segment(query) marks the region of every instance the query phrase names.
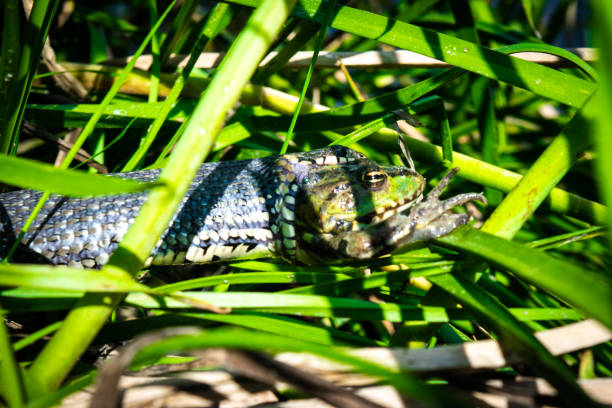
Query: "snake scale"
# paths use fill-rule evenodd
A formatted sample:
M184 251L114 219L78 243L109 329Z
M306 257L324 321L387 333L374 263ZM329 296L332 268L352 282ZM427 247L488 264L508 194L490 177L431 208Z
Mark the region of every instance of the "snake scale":
M309 152L266 157L260 159L206 163L202 165L173 219L147 260L146 265L164 265L213 262L228 259L276 256L294 262L310 264L350 258L365 259L387 252L411 242L422 241L446 234L468 221L469 215L450 212L451 208L473 200L485 201L481 194L463 194L441 201L437 198L454 173L448 175L423 200L424 178L413 170L399 166L381 166L357 152L343 146L332 146ZM132 193L105 197L74 198L52 195L21 242L14 260L32 262L40 261L86 268L99 268L105 264L125 234L146 198L146 193ZM0 257L4 257L42 194L29 189L0 194ZM158 177L160 170L144 170L119 175L137 180L152 181Z

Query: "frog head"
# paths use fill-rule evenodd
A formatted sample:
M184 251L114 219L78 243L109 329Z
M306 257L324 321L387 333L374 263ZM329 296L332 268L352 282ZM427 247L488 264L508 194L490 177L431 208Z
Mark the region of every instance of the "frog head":
M368 159L361 159L342 165L330 165L313 167L303 179L297 196L295 210L297 227L314 234L336 234L353 230L357 230L382 221L397 213L406 209L421 199L425 184L424 178L414 171L404 167L392 166L382 166Z

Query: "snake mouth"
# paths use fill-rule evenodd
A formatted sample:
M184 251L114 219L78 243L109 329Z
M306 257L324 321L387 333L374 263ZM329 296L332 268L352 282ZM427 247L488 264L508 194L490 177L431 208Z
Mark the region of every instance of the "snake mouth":
M404 199L400 199L394 206L380 207L377 208L373 211L367 214L357 217L356 221L361 224L371 225L380 223L391 217L396 214L403 212L408 209L420 202L423 198L422 194L415 199L411 200L406 203Z

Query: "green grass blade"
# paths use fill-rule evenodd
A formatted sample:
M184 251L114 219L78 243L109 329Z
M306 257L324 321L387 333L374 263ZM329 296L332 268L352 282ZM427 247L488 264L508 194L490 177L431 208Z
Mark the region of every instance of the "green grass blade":
M296 31L295 35L289 40L285 42L283 47L274 58L270 59L266 64L266 65L258 69L252 79L252 83L258 84L262 84L272 75L282 69L285 65L295 53L305 48L306 43L311 40L314 35L321 30L325 32L318 24L306 21L301 21L299 27Z
M340 282L325 282L283 290L282 293L309 294L337 296L346 296L357 291L363 290L367 290L390 284L394 282L407 282L411 277L420 276L429 276L435 274L451 272L453 266L452 262L443 261L436 264L427 263L426 265L419 265L408 270L404 270L389 272L376 272L369 275L345 279Z
M203 28L203 32L191 49L190 59L184 69L182 69L179 75L174 83L159 112L156 116L152 124L147 128L147 132L138 149L127 162L122 171L131 171L140 165L171 111L176 108L177 100L185 85L187 80L193 69L198 58L208 43L220 29L219 25L224 23L223 18L208 18L211 16L217 16L219 9L224 10L229 6L225 4L218 4L209 14Z
M245 284L296 283L335 282L338 280L346 279L350 276L342 274L307 272L246 272L235 274L225 274L193 279L160 286L155 289L156 293L165 294L177 291L182 291L225 284Z
M408 105L430 92L446 84L462 74L461 70L452 69L433 76L427 79L396 91L387 93L378 97L368 99L362 102L346 105L333 109L301 116L301 120L296 124L296 131L305 131L310 132L343 128L368 122L379 118L385 115L390 111L404 108ZM269 130L277 131L288 125L288 117L267 116L257 116L252 118L253 123L258 130L263 131ZM394 131L394 147L397 143L397 135Z
M63 321L58 321L45 327L30 334L26 337L20 340L16 341L13 345L15 351L19 351L31 345L56 331L61 325Z
M56 406L60 405L63 399L79 390L83 389L88 386L94 383L97 376L97 370L93 370L88 373L80 376L73 380L63 387L56 391L37 396L36 398L28 402L27 408L47 408L51 406Z
M172 53L177 53L178 44L181 42L181 38L187 35L189 27L195 11L198 5L198 2L194 0L186 0L181 4L180 9L177 15L173 20L172 26L169 33L165 38L160 48L163 52L160 57L161 65L165 66L167 63L169 58Z
M183 314L183 316L189 316L194 318L217 322L224 323L298 339L312 343L340 346L343 345L376 345L378 343L365 337L361 337L339 330L326 326L319 326L306 322L287 317L254 312L236 312L238 313L226 314L198 313L199 314Z
M415 307L394 303L376 303L359 299L313 295L283 293L229 292L224 293L216 292L182 292L180 296L170 297L157 297L139 293L132 293L126 297L125 302L130 305L153 309L173 309L192 308L199 303L211 305L220 308L230 308L236 311L241 310L248 311L320 317L347 317L359 320L387 320L392 322L415 321L422 321L434 323L443 323L455 320L469 320L470 316L463 309L446 308L434 306ZM582 315L572 309L566 308L543 308L530 312L524 309L511 309L511 313L519 320L549 320L553 319L570 320L580 319Z
M599 76L597 72L593 67L576 55L565 49L547 44L533 43L520 43L501 47L497 49L497 51L507 53L532 52L540 52L558 56L571 62L581 69L593 79L597 82L599 82Z
M0 324L0 379L0 392L4 400L10 408L16 408L23 407L26 400L25 390L20 368L15 358L12 345L10 341L9 334L5 323L3 314L0 312L0 319L2 320Z
M26 288L68 290L98 292L125 292L134 291L153 292L147 286L138 283L128 274L122 271L103 271L79 269L62 266L0 264L0 286L16 286Z
M158 100L159 84L160 80L159 80L161 68L160 59L160 35L156 32L151 39L151 54L153 58L151 69L151 84L148 95L148 102L155 102ZM148 2L151 25L154 26L159 17L157 7L155 0L149 0Z
M161 184L157 182L151 182L147 183L134 180L116 177L96 175L78 171L61 169L53 166L34 161L11 156L0 156L0 182L24 188L49 191L53 193L78 197L140 192Z
M334 9L336 4L336 0L329 0L325 8L324 12L326 16L324 21L319 31L319 35L307 73L297 105L292 117L286 136L280 151L280 154L285 154L292 139L294 130L298 117L301 112L301 108L305 98L319 52L323 44L323 42L331 20L333 16Z
M32 7L21 46L18 70L14 81L9 89L8 99L2 103L9 105L9 110L4 112L8 115L3 119L4 128L0 132L7 137L10 133L10 154L15 155L19 138L24 111L36 69L50 26L59 4L59 0L41 0L32 3ZM0 151L6 152L3 145ZM12 21L11 25L17 24Z
M395 120L395 117L393 113L389 113L380 118L366 124L340 138L336 139L328 145L340 145L349 146L377 132L386 126L392 125Z
M190 326L207 327L221 323L248 328L255 330L301 339L313 343L341 346L358 345L379 345L380 342L330 327L307 322L288 317L262 313L241 311L228 314L173 312L164 313L135 320L115 322L105 326L95 340L97 344L122 341L131 339L140 334L153 330L179 326Z
M67 104L63 105L51 104L42 105L38 104L29 104L26 119L41 125L45 124L51 127L83 127L91 117L100 109L100 105L90 104ZM104 108L102 117L96 127L121 128L132 120L136 119L135 127L142 128L150 125L150 121L159 116L164 106L164 102L147 103L141 102L130 102L114 101ZM168 113L168 120L177 122L186 120L195 106L195 102L191 100L180 100Z
M462 228L447 236L435 240L448 247L462 250L513 273L525 281L551 293L582 311L586 314L597 319L612 329L612 284L608 278L554 258L545 253L487 233L469 228Z

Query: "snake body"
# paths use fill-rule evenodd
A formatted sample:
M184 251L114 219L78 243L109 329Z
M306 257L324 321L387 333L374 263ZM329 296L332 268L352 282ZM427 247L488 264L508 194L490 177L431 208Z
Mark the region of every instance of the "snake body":
M413 170L398 166L381 166L357 152L340 145L304 153L289 154L249 160L206 163L201 166L178 210L146 261L146 265L164 265L211 262L228 259L274 256L303 263L317 263L346 258L370 258L411 242L425 240L448 233L469 219L468 215L447 213L455 206L474 200L485 201L480 194L464 194L439 202L438 196L451 177L446 177L436 193L421 202L425 179ZM30 262L43 262L88 268L99 268L105 264L122 239L146 199L146 193L132 193L105 197L75 198L51 195L18 246L18 251L10 260ZM22 190L0 194L0 259L5 257L41 196L41 192ZM118 175L144 181L156 180L161 170L145 170Z
M291 189L291 181L304 176L299 170L307 171L308 166L327 163L347 162L364 156L345 148L334 147L297 155L275 156L259 159L202 164L178 211L146 263L157 265L180 264L191 262L207 262L230 258L265 256L278 252L290 257L295 248L294 209L296 191ZM113 196L86 198L69 198L57 195L51 196L22 241L22 246L42 256L54 264L65 264L77 267L95 268L104 265L125 234L146 198L146 192ZM0 254L6 253L12 239L23 226L42 193L30 189L0 194L0 204L3 208L3 239L0 243ZM121 176L144 181L153 181L159 176L160 170L147 170L121 174Z

